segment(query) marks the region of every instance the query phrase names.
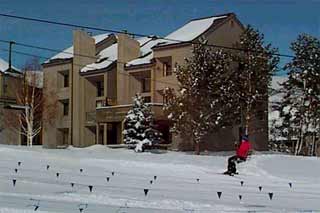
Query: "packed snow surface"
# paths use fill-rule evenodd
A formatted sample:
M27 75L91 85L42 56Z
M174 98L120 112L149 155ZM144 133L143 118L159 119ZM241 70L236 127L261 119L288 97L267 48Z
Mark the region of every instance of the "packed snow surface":
M245 163L238 165L240 174L234 177L227 176L220 174L225 170L228 153L219 153L210 155L196 156L186 153L169 152L145 153L136 153L131 150L119 149L112 150L102 146L95 146L83 149L73 148L62 150L46 150L39 147L28 148L0 145L0 213L32 213L37 206L37 212L65 212L69 213L78 212L82 209L84 213L109 212L163 212L256 212L313 212L320 211L320 159L308 157L298 157L276 154L268 154L256 153ZM216 192L222 192L220 200ZM269 198L269 193L273 193L272 201ZM146 197L144 189L148 189ZM91 184L92 192L88 191ZM15 179L16 185L12 186Z

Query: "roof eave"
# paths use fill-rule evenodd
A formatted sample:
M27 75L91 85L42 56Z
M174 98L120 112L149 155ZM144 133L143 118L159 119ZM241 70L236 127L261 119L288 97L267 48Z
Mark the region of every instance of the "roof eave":
M104 68L92 70L89 70L85 72L79 72L81 76L87 76L96 74L108 72L109 71L116 67L117 61L112 62L111 64Z

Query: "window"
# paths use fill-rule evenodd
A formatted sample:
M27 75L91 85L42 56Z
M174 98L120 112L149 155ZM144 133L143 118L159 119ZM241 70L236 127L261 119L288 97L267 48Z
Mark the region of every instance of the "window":
M142 80L142 92L150 92L151 88L151 79L149 78L145 78L143 79Z
M63 75L64 87L69 87L69 74L65 74Z
M163 74L164 76L168 76L172 75L172 70L171 66L168 62L164 62L163 65Z
M69 101L65 101L67 102L63 102L63 115L66 116L68 115L69 111Z
M59 71L58 74L58 87L61 88L65 88L69 87L69 70L61 70L63 71Z
M97 93L97 97L101 97L104 96L104 83L101 81L96 83Z
M147 103L151 103L151 97L150 96L146 96L144 97L143 98L144 102Z
M162 57L157 59L161 62L159 63L161 63L159 68L162 69L163 75L164 76L168 76L172 75L172 57L170 56L166 57Z

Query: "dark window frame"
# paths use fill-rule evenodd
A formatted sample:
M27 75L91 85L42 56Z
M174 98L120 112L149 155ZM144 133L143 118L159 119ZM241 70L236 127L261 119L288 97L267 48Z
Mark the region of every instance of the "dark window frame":
M103 97L104 95L104 82L102 81L98 81L97 83L96 81L97 96L98 97Z

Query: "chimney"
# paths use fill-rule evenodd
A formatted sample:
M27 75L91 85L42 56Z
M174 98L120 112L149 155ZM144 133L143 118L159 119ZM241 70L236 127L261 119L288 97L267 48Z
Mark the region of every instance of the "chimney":
M131 103L132 97L128 97L129 95L129 78L128 74L124 69L125 63L132 60L137 58L140 57L140 45L137 41L130 37L126 34L119 34L117 35L118 39L118 54L117 75L117 103L120 104L127 104Z
M93 63L95 61L94 57L96 52L95 47L95 41L89 34L84 31L80 30L76 30L73 34L74 62L74 64L79 65L80 69L86 65L87 64Z

